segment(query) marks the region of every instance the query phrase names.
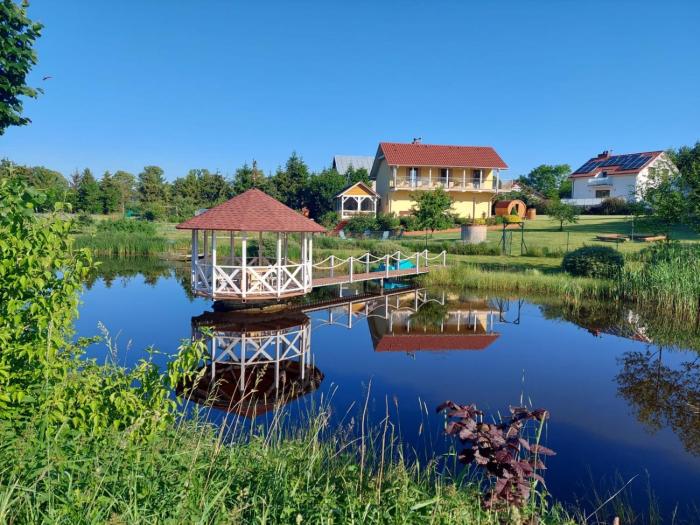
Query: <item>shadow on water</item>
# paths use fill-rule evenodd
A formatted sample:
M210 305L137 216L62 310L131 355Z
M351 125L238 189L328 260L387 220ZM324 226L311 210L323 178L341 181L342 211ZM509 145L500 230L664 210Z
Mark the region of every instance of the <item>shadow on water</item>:
M389 414L402 442L423 460L453 451L454 444L442 434L443 417L434 414L434 407L446 399L477 404L492 413L523 401L547 408L552 415L545 440L559 454L550 461L546 477L550 492L563 501L590 501L595 493L605 500L604 479L612 480L610 493L636 475L641 476L630 485L630 504L644 510L649 502L645 476L663 515L669 515L678 504L680 514L697 503L697 491L700 481L700 335L695 329L624 305L593 303L572 306L555 298L512 298L416 288L410 283L397 283L389 290L372 285L321 289L272 312L228 311L189 294L188 267L152 260L105 261L85 292L79 335L94 335L95 320L126 333L141 334L133 346L140 349L152 344L171 353L182 338L204 338L209 351L196 382L182 386L180 393L207 408L212 421L222 421L231 416L253 423L269 421L284 408L286 421L301 421L310 408L327 401L332 406L332 422L345 430L349 420L378 423Z

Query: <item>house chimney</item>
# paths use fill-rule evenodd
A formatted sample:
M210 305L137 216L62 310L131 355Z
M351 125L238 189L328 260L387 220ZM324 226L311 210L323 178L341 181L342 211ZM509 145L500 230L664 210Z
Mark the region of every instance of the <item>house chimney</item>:
M422 140L422 137L414 137L412 141L412 144L420 144Z
M612 150L605 150L596 157L599 159L603 159L607 158L611 156Z

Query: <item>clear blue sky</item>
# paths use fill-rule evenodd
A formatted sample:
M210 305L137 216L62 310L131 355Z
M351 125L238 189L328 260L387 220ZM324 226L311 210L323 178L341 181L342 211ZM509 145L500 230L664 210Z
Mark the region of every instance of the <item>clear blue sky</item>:
M32 75L33 82L43 86L46 94L25 104L31 126L11 129L0 140L0 155L22 163L42 164L66 173L88 166L100 175L105 170L125 169L136 173L146 164L161 165L170 181L190 168L204 167L229 174L254 157L265 171L275 170L296 149L315 171L329 165L333 154L374 155L379 141L409 141L418 135L427 143L494 146L510 166L508 176L517 176L542 163L569 163L574 167L605 148L624 153L691 144L700 138L700 1L513 0L485 1L353 1L113 0L32 0L30 14L47 26L38 46L39 63Z

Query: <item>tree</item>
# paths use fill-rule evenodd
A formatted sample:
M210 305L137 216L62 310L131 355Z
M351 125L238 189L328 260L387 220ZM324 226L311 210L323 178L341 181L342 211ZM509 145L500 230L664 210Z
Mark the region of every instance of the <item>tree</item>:
M303 200L306 206L309 208L310 216L317 219L326 213L334 210L334 198L339 193L347 186L345 177L337 172L335 169L326 169L320 173L309 177L308 182L303 192Z
M297 153L294 151L287 161L284 170L279 167L272 181L277 194L282 202L292 208L299 209L304 205L303 198L303 190L308 181L309 175L308 167Z
M351 185L358 182L362 182L369 185L370 181L369 175L366 169L364 168L355 169L351 164L345 174L345 177L347 181L347 185Z
M112 176L112 181L117 189L119 196L119 208L123 216L125 214L127 205L134 197L136 180L133 174L119 170Z
M27 85L26 78L31 69L37 62L36 54L33 49L33 45L41 33L42 25L29 19L26 14L26 2L19 5L11 0L0 0L0 79L0 136L11 126L21 126L29 123L30 119L22 116L23 104L21 97L27 97L36 98L40 91Z
M219 173L212 173L205 169L199 170L191 170L197 174L199 190L199 198L200 202L208 206L212 206L220 203L226 200L232 196L232 191L230 186L224 177Z
M102 205L102 209L103 213L108 214L113 213L120 209L120 189L114 181L113 177L109 171L106 171L102 177L99 184L100 194L100 198Z
M236 170L231 184L233 194L237 195L246 191L252 188L257 188L272 196L279 198L273 183L269 177L265 176L263 172L257 168L257 163L254 159L251 167L246 163L241 167Z
M696 229L700 229L700 142L696 142L694 146L684 146L676 150L672 150L667 153L670 159L678 169L680 173L680 178L687 203L687 215L686 222L692 227Z
M146 166L142 172L138 175L138 191L141 202L150 204L155 203L162 203L166 200L167 194L167 186L164 177L164 172L159 166Z
M651 168L647 178L640 188L640 196L647 206L647 217L666 234L667 239L671 239L671 231L674 226L684 224L690 224L692 220L691 202L681 174L672 168Z
M535 168L526 176L520 176L519 181L550 198L555 198L560 196L560 189L571 192L570 183L567 187L567 178L571 171L570 166L566 164L554 165L549 165L543 164Z
M564 231L564 223L568 223L572 224L578 222L578 210L575 206L564 203L556 199L548 208L548 214L553 218L560 222L560 227L559 231Z
M57 202L67 201L68 195L68 182L60 172L40 166L32 167L17 165L6 159L0 160L0 177L16 177L22 180L29 186L40 191L45 195L45 199L40 203L37 204L37 211L49 211L53 210Z
M452 206L453 204L451 196L441 188L430 191L421 191L412 193L411 198L414 203L412 210L412 214L416 217L419 227L426 230L426 243L427 241L427 230L433 232L437 229L442 229L448 227L452 224Z
M81 174L77 185L76 206L76 210L91 213L102 213L102 206L99 185L89 168L85 168Z

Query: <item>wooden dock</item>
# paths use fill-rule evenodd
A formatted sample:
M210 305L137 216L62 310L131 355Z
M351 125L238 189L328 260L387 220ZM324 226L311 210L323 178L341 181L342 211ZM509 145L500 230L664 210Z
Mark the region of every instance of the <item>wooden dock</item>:
M312 288L318 287L356 282L404 277L429 273L430 267L423 268L417 268L383 271L373 271L350 275L333 276L325 277L316 277L312 279Z

